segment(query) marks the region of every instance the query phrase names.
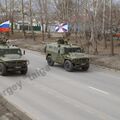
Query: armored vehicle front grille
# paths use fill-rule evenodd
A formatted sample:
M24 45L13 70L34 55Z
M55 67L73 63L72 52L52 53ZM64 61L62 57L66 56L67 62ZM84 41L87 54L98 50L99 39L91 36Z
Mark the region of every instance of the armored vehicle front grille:
M83 59L75 59L74 62L77 63L85 63L89 62L89 59L85 58L81 58Z
M8 62L8 66L12 67L15 66L22 66L26 64L26 62L22 61L16 61L14 62Z

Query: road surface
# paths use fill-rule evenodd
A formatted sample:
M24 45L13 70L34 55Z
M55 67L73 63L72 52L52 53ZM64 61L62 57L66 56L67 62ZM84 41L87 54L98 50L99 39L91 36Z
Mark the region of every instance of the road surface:
M56 65L53 67L47 69L47 64L45 60L45 56L40 54L41 53L31 51L27 51L26 56L30 61L29 70L27 76L15 75L9 75L5 77L0 76L0 91L3 96L9 101L23 111L29 115L34 120L120 120L120 72L116 72L112 70L102 69L91 65L91 67L88 72L74 72L70 73L65 71L62 66ZM40 72L45 73L40 75Z

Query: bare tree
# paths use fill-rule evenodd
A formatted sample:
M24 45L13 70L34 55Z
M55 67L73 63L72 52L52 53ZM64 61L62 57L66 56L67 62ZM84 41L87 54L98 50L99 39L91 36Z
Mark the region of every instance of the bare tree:
M92 17L91 21L92 19L91 24L92 22L91 27L91 40L90 41L92 42L94 49L94 54L98 54L97 41L96 36L97 32L96 29L97 31L96 26L97 15L98 9L99 5L98 7L99 3L97 2L100 0L92 0L92 5L93 13Z
M44 3L44 7L45 19L45 32L49 31L48 30L48 0L45 0Z
M11 26L11 33L14 34L14 27L13 29L14 25L14 6L15 0L10 0L10 10L9 15L10 13Z
M41 0L38 1L39 7L40 18L42 29L42 41L46 40L45 39L45 36L44 31L45 33L44 28L43 15L43 1Z
M22 0L22 30L25 38L26 34L25 33L25 23L24 25L25 21L25 17L24 8L24 0Z
M30 7L29 5L30 13L30 23L31 25L32 37L35 42L35 36L33 28L33 17L32 4L32 0L29 0L29 3Z
M5 4L6 12L6 21L8 18L8 0L5 0Z
M106 8L106 0L103 0L103 20L102 31L104 44L104 48L107 48L107 42L105 36L105 22L106 14L105 16Z
M114 55L114 46L113 39L112 26L112 0L110 0L110 34L111 46L111 55Z
M47 0L34 0L34 2L31 0L4 0L4 4L0 3L0 10L2 17L0 18L2 22L3 21L7 19L11 19L12 27L11 32L13 33L14 32L13 25L14 20L19 21L17 20L22 20L23 28L22 30L25 37L25 29L24 25L26 17L29 17L26 19L30 19L32 35L33 39L35 39L35 37L33 27L33 19L37 19L37 23L41 23L42 33L42 39L44 42L46 33L48 30L48 24L52 22L55 23L56 21L63 22L68 22L70 25L70 33L74 34L75 41L80 43L81 44L86 45L87 43L88 51L91 44L93 49L90 48L90 50L93 50L96 55L99 51L99 47L102 43L103 41L103 47L107 49L107 39L111 39L111 54L114 54L114 43L112 39L112 27L116 28L117 32L117 28L120 24L120 13L119 4L116 5L113 0L51 0L53 1ZM37 4L38 10L35 6L34 8L34 4ZM20 8L19 8L18 8L19 3L21 4ZM20 12L17 12L17 8L18 10L20 9ZM109 18L109 22L107 22L107 18ZM109 34L109 30L111 30L111 34Z

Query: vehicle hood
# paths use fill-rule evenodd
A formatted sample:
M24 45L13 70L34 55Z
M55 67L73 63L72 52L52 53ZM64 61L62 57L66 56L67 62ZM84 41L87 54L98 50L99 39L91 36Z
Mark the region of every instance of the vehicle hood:
M70 54L66 56L72 59L87 58L89 58L89 55L88 55L84 53L68 53Z
M26 61L25 57L17 54L12 54L8 55L4 55L3 57L0 57L0 59L7 62L8 61L18 61L16 60Z

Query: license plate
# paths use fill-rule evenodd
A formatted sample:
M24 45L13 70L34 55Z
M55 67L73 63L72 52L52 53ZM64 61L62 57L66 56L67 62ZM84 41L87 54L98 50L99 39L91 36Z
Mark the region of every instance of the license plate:
M17 69L18 69L22 68L19 66L14 67Z
M86 63L82 63L81 65L86 65Z

